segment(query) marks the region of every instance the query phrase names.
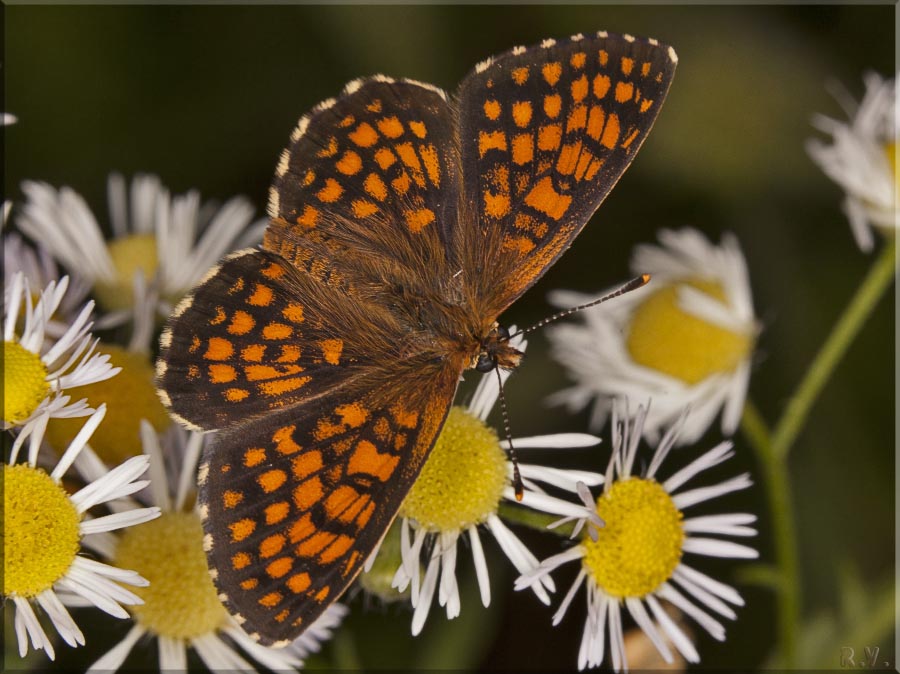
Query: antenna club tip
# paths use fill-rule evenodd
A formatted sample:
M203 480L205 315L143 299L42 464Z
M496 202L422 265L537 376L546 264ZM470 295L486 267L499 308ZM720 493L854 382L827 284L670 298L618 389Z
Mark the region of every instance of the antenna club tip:
M524 489L522 485L516 485L515 490L515 497L517 502L522 502L524 495Z
M645 273L640 276L642 284L646 284L650 282L651 278L652 278L650 274Z

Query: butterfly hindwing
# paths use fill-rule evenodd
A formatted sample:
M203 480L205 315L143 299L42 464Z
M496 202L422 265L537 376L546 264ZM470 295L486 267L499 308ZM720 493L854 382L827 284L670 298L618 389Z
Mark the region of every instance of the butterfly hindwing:
M449 409L457 384L457 372L445 369L406 379L399 377L387 383L358 382L296 409L271 413L220 436L206 453L200 476L200 500L208 559L224 603L253 637L268 645L294 638L349 586L391 523L403 499L418 474Z
M480 64L461 84L458 92L464 195L477 209L464 242L479 236L499 237L498 246L486 250L493 259L483 260L479 266L494 269L491 310L499 314L539 278L574 239L631 162L651 128L666 95L677 61L673 50L657 41L603 33L558 41L550 40L530 48L518 48Z

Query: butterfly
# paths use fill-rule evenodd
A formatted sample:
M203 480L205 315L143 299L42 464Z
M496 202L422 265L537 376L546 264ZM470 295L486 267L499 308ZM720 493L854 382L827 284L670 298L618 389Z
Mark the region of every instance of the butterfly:
M201 461L199 499L209 566L221 600L249 635L263 644L281 646L293 640L348 588L388 529L435 443L465 369L516 368L522 357L496 319L545 272L568 247L631 162L654 123L674 74L677 58L673 49L655 40L603 32L514 49L478 64L452 96L430 84L381 76L356 80L301 118L277 164L268 207L271 220L260 249L242 250L223 259L176 308L162 334L156 380L161 398L174 417L193 430L218 432Z

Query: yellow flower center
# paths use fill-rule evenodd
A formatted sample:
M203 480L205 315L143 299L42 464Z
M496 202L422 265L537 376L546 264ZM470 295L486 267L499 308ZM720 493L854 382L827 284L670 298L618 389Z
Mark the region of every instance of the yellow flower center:
M652 294L634 311L626 341L628 351L635 362L648 368L653 369L692 385L718 373L731 372L746 358L752 346L752 339L747 335L733 332L684 312L678 304L678 289L682 286L689 286L703 292L720 301L725 301L725 294L719 283L698 279L688 279L663 287Z
M115 564L122 568L135 570L150 582L149 586L133 589L143 600L145 604L129 607L138 623L153 634L179 639L190 639L214 632L225 625L229 614L217 598L217 593L207 569L207 560L202 546L203 530L198 516L192 512L167 512L155 520L126 529L118 543L115 555Z
M9 424L19 422L28 418L48 394L50 387L46 379L48 372L39 355L33 353L16 342L5 340L3 361L4 395L4 421Z
M400 510L401 516L413 519L421 526L433 532L458 530L485 521L490 514L495 512L507 482L506 456L500 445L496 433L462 407L455 407L450 410L447 420L423 469L406 498Z
M103 424L98 427L91 439L91 446L105 462L113 465L140 454L142 450L139 434L140 419L147 419L158 433L169 427L170 418L156 395L154 384L154 370L147 356L129 351L111 344L100 344L99 350L110 355L110 362L115 366L122 367L122 371L115 376L106 380L78 388L77 397L86 397L92 406L96 407L105 402L107 406L107 413ZM83 419L53 419L48 423L47 438L52 447L60 451L68 445L83 425Z
M646 596L671 577L681 558L684 535L682 527L682 513L677 509L668 493L656 481L632 477L616 483L597 500L597 512L606 524L597 531L598 537L596 542L586 536L582 543L585 549L583 563L587 571L606 594L619 598Z
M102 306L109 311L131 308L134 304L133 289L134 271L141 270L148 281L155 275L158 264L158 254L155 236L151 234L139 234L124 237L108 242L108 249L115 271L115 279L110 282L98 282L95 287L96 297Z
M48 589L67 572L80 548L80 516L64 490L44 470L24 464L3 465L4 510L3 515L3 596L14 594L23 597L33 597Z

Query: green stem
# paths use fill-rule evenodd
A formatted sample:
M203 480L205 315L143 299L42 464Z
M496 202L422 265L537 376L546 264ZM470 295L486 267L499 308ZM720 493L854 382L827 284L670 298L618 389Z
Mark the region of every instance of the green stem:
M885 244L866 277L818 353L802 381L791 398L772 436L772 450L779 459L786 456L803 425L812 405L829 377L894 277L896 244L893 239Z
M779 649L785 668L792 668L796 661L798 628L799 624L800 590L794 516L791 500L787 457L775 454L769 431L755 406L748 400L745 406L741 422L742 431L756 452L763 469L767 499L772 521L772 534L776 564L778 568L777 607Z

